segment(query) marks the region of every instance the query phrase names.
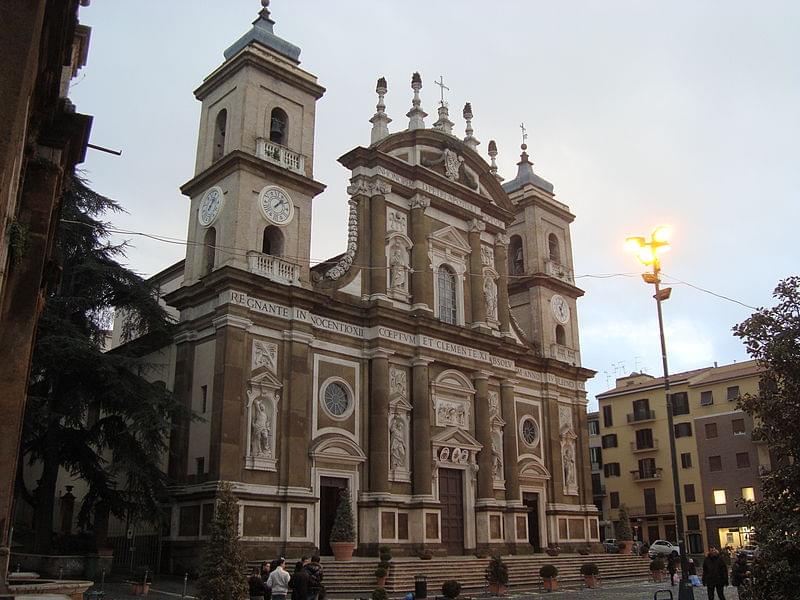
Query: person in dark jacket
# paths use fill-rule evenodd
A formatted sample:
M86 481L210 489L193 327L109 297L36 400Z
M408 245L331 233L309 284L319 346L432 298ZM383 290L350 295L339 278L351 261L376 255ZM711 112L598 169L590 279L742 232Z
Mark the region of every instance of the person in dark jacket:
M671 585L674 586L675 584L675 577L677 569L677 556L674 554L670 554L667 559L667 569L669 576Z
M305 556L304 558L295 564L295 568L289 582L289 587L292 600L308 600L309 592L309 574L305 571L304 566L308 562Z
M247 581L249 590L249 594L250 600L264 600L265 590L266 590L264 582L261 577L259 568L255 568Z
M309 575L308 592L307 600L317 600L322 586L323 574L323 568L320 563L320 556L315 554L309 563L304 566L304 571Z
M738 587L742 586L747 578L749 577L750 567L748 563L747 556L743 553L739 553L736 560L731 568L731 585Z
M703 569L702 582L707 588L709 600L714 600L715 596L715 590L720 600L726 600L724 594L724 589L729 583L727 566L722 559L719 552L716 548L711 547L703 564Z

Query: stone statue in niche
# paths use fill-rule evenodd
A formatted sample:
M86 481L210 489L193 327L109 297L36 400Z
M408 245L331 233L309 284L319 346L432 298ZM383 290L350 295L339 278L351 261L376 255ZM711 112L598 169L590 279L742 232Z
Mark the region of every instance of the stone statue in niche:
M486 306L486 314L487 318L497 320L497 289L495 284L491 277L488 276L484 278L484 284L483 289Z
M492 473L494 479L502 479L502 475L503 467L501 455L499 448L497 444L497 440L493 438L491 443L492 449Z
M406 458L407 454L405 438L405 423L399 416L395 416L392 421L390 428L390 469L394 469L406 468Z
M253 457L259 457L272 458L272 417L269 413L262 399L264 397L258 392L254 393L258 395L251 403L251 441L250 455ZM247 393L251 395L252 391Z
M563 459L564 481L567 488L572 489L577 487L574 441L569 441L564 448L562 457Z
M407 279L406 275L407 267L403 250L400 246L396 245L392 248L390 260L390 287L393 289L405 289Z
M513 258L513 265L514 275L522 275L524 272L524 259L523 250L520 245L516 250L515 254Z

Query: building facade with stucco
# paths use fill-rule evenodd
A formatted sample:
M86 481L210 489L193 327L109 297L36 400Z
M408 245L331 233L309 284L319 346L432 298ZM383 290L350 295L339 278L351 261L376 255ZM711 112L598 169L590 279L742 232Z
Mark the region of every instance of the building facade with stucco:
M203 418L174 425L168 471L174 483L163 541L172 566L195 561L210 520L218 481L230 481L240 504L240 533L251 557L290 556L318 547L328 554L330 529L342 489L351 496L356 513L358 554L375 554L379 545L391 545L395 554L519 553L540 551L548 545L585 546L599 541L597 509L593 505L588 453L585 382L594 372L581 367L576 302L583 293L573 281L569 207L554 198L553 185L535 174L524 145L516 177L504 183L495 166L496 146L490 141L487 162L473 128L471 106L464 107L465 135L457 134L446 104L439 106L437 120L424 113L421 76L413 74L406 122L391 132L383 100L389 86L381 77L369 143L349 151L338 160L350 171L348 233L345 253L317 265L310 261L312 202L326 187L314 179L315 108L326 90L300 66L300 49L275 35L269 11L265 6L250 31L225 52L225 60L194 92L202 105L195 174L182 188L190 212L186 261L164 272L164 300L180 319L174 346L160 353L162 378L184 405Z

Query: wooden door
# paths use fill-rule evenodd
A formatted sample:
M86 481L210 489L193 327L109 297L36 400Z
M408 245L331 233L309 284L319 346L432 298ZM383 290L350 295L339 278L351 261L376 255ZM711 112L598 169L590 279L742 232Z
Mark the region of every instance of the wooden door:
M453 469L439 469L439 497L441 504L441 534L442 542L449 554L454 555L464 554L464 527L463 504L463 480L462 471Z
M523 493L523 502L528 510L528 536L529 542L536 553L541 552L539 516L539 508L538 501L539 495L535 493Z
M330 535L340 499L340 494L342 489L347 489L348 485L348 481L342 478L322 477L320 485L320 509L319 534L320 538L319 545L321 555L333 555L330 543Z

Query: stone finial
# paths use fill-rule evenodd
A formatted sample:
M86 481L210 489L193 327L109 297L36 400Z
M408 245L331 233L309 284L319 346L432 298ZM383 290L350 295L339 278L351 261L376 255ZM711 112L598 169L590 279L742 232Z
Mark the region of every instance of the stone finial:
M412 108L406 115L409 119L409 130L421 129L425 128L424 118L428 116L421 107L421 100L418 92L422 89L422 79L419 72L414 72L412 76L411 86L414 93L414 97L412 101Z
M379 97L375 115L369 120L373 125L371 136L371 144L374 144L388 136L389 134L388 124L392 121L385 112L385 108L384 97L388 90L387 80L383 77L381 77L377 80L376 91Z
M270 0L261 0L262 10L261 8L260 15L265 19L269 19L270 15L269 7L270 3Z
M474 150L475 150L480 143L478 139L473 135L474 131L472 127L473 112L472 111L471 103L467 102L464 107L463 112L463 116L466 122L466 126L465 130L466 136L463 142Z
M442 103L438 109L438 113L439 119L433 124L433 128L441 131L451 136L454 124L449 118L449 109L446 103Z
M497 145L495 140L490 140L488 144L488 154L491 160L490 171L498 180L498 181L502 181L503 179L498 173L498 169L497 165L496 160L498 153Z

